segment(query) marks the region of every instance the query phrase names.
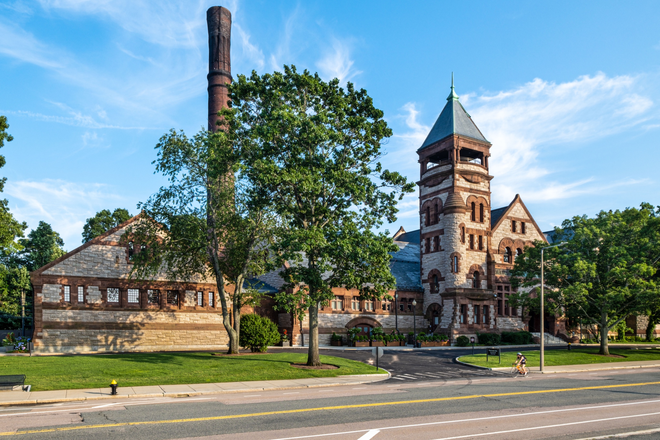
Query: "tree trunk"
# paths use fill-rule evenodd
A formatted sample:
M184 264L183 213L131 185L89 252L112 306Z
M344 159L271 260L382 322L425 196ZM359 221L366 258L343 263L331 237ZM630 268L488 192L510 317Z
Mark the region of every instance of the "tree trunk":
M234 303L233 312L233 328L235 332L235 339L230 341L230 351L233 353L239 353L240 329L240 320L241 316L240 305L238 307Z
M601 315L601 319L600 332L601 332L600 349L599 354L604 355L609 355L608 339L609 327L607 324L607 313L602 311Z
M316 303L309 308L309 325L308 346L309 344L307 366L321 366L319 351L318 340L318 309L319 305Z
M646 338L646 341L650 341L649 342L653 340L653 336L656 325L660 322L660 313L651 313L648 317L648 323L645 334Z

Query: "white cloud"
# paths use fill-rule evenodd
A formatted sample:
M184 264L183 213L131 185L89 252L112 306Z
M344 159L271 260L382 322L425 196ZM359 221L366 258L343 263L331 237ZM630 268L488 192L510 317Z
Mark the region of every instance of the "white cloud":
M259 71L263 70L265 63L265 58L262 50L250 42L250 35L239 24L235 23L233 25L233 35L238 36L238 41L241 43L237 46L242 52L248 63L253 66L253 68ZM234 37L234 42L237 40Z
M317 67L320 71L320 75L327 80L338 78L343 85L362 72L353 68L354 62L351 57L349 44L341 41L337 39L333 39L332 47L326 53L316 64Z
M112 193L112 188L107 185L94 183L89 184L49 179L40 181L9 181L6 186L6 193L9 197L11 209L16 218L26 221L30 227L35 228L41 220L51 224L56 231L60 233L65 242L67 250L71 250L80 245L84 219L91 217L100 210L122 206L126 204L126 200Z

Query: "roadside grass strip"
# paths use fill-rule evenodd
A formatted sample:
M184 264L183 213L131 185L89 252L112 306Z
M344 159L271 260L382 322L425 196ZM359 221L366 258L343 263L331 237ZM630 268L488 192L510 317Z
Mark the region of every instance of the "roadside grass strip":
M644 350L637 350L614 348L610 347L610 356L599 355L597 346L587 348L574 348L570 350L545 350L545 366L555 366L621 362L640 361L651 361L655 360L660 361L660 349ZM486 353L482 354L468 355L459 357L459 361L474 365L492 368L509 367L512 363L516 361L516 352L503 352L501 356L501 364L498 364L498 356L489 356L489 360L486 362ZM538 367L540 363L539 357L541 353L537 350L532 351L520 351L527 359L527 366L532 367Z
M0 432L0 436L8 436L43 433L75 431L89 429L99 429L132 426L142 426L200 422L239 419L278 415L351 409L368 408L438 402L474 399L532 395L573 392L579 391L612 389L638 387L654 385L660 385L660 381L641 383L606 385L583 387L501 393L483 394L412 400L333 406L294 409L231 415L151 421L123 422L104 424L72 426L7 432Z
M340 368L328 370L311 370L292 367L290 363L306 363L307 353L272 353L253 355L227 356L214 356L210 353L199 353L140 353L97 355L45 356L25 357L0 357L0 371L4 374L26 374L26 384L32 385L32 391L39 391L94 388L107 388L112 380L116 380L120 387L159 385L192 384L277 380L331 377L346 375L385 373L382 369L376 372L375 367L360 362L332 356L321 356L321 363L336 365Z

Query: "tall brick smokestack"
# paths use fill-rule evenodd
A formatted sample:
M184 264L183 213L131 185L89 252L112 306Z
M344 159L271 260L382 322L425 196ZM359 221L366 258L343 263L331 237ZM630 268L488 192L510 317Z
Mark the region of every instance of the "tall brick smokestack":
M207 9L207 19L209 39L209 73L207 77L208 81L208 129L214 132L219 129L215 122L219 119L217 115L218 111L228 106L228 95L227 86L231 81L230 45L231 33L231 14L225 7L215 6Z

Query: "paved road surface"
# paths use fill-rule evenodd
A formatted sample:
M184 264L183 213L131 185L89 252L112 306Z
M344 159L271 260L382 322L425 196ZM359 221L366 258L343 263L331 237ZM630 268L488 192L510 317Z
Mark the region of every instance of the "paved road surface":
M134 399L7 408L0 411L0 436L20 432L21 439L95 439L118 438L145 439L251 439L260 440L300 438L353 440L486 438L491 439L579 439L620 433L639 432L627 439L660 439L660 369L545 375L515 378L499 374L437 379L391 380L371 385L180 398ZM391 364L407 365L416 362L404 352ZM436 371L429 365L404 374L419 376L420 370ZM468 374L460 368L458 374Z

